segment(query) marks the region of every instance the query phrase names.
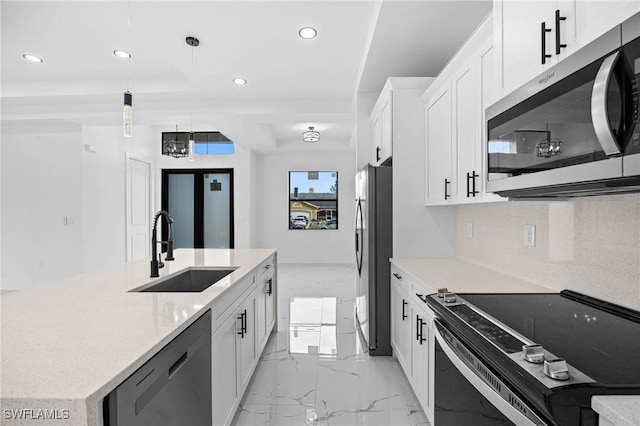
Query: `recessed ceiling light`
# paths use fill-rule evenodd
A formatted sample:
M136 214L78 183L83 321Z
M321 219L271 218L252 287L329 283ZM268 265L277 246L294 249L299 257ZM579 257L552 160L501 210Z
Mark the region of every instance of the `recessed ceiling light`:
M125 51L121 50L114 50L113 53L116 56L120 58L129 59L131 58L131 54Z
M40 58L34 55L28 54L22 54L23 58L27 60L32 62L39 63L43 62L43 59Z
M247 80L243 78L241 78L237 77L233 79L233 82L238 85L243 85L247 84Z
M299 30L299 36L302 38L307 39L311 39L316 37L317 33L316 29L315 29L311 27L304 27Z

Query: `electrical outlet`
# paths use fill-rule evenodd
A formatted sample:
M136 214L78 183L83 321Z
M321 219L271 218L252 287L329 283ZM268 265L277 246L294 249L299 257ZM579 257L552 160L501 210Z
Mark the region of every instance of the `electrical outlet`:
M467 223L466 224L466 238L473 238L473 223L469 222Z
M525 225L524 232L524 245L530 247L535 247L536 243L536 229L535 225Z

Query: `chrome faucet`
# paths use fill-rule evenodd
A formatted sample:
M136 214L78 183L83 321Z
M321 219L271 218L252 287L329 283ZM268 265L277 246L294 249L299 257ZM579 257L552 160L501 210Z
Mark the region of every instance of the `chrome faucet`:
M151 270L150 277L159 277L159 269L165 266L161 258L161 253L157 253L157 244L167 244L167 253L165 259L167 261L174 261L173 252L173 243L172 230L173 220L167 211L161 210L154 215L151 244L152 248L151 263ZM160 216L164 217L168 226L168 241L157 241L157 223Z

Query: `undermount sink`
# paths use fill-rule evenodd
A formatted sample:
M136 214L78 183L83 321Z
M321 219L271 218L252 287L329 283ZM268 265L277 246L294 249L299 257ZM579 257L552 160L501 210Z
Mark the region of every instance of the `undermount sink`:
M201 292L236 270L235 269L187 269L175 275L156 281L152 284L143 286L137 289L131 290L133 292Z

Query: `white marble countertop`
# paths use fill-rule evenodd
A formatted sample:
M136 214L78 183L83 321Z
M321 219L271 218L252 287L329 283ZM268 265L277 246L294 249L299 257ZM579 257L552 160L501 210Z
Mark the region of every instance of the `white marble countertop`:
M530 293L553 292L557 291L518 278L454 258L391 258L391 263L401 269L421 284L428 294L437 292L438 288L446 288L452 292L489 292L493 293L506 292Z
M636 426L640 425L640 395L604 395L602 396L596 396L592 397L592 408L600 415L601 425L603 419L606 419L610 425L617 426Z
M0 298L1 323L0 328L0 400L2 404L0 424L44 424L41 418L32 422L8 420L6 410L22 408L35 411L27 414L32 417L41 414L36 411L47 409L67 421L55 423L67 425L94 424L99 417L100 400L209 308L216 298L274 253L274 249L180 249L175 251L175 261L165 263L158 278L149 278L150 268L148 259L138 261L64 279L35 288L4 294ZM127 292L153 280L157 280L190 266L203 267L238 267L235 271L201 293L153 293Z

